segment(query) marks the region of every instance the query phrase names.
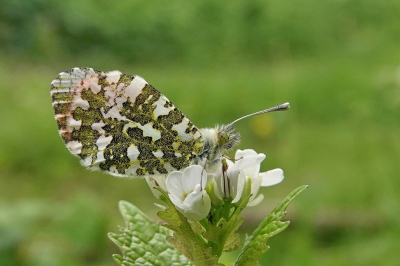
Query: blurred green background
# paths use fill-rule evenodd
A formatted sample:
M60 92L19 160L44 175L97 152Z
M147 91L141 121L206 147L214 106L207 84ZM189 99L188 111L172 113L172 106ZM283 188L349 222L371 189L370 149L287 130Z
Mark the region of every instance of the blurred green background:
M119 200L129 200L156 220L155 200L143 179L118 179L101 173L86 171L67 150L58 135L49 94L50 82L62 71L75 67L90 67L106 71L117 69L125 73L140 75L164 94L198 127L211 127L218 123L228 123L241 116L288 101L292 104L290 111L249 118L236 124L243 137L239 149L252 148L268 155L262 166L263 171L278 167L285 170L285 181L278 186L261 189L266 198L259 206L245 210L246 221L240 232L251 232L278 202L293 189L304 184L311 186L289 207L287 218L293 222L288 229L270 241L271 249L263 258L262 265L400 265L400 2L396 0L317 0L153 1L11 0L0 3L0 265L46 266L51 265L115 265L110 255L119 251L106 237L107 232L117 232L117 225L124 225L116 206ZM223 263L230 264L237 254L226 255Z

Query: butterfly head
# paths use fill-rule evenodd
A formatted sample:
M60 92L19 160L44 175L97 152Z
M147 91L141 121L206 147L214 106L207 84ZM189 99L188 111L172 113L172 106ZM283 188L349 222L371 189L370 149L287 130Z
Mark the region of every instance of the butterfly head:
M231 124L227 124L229 125L223 126L218 130L217 138L218 142L218 146L223 150L222 153L225 151L229 152L231 150L235 148L236 148L240 141L240 134L235 130L233 125Z
M233 124L240 120L248 117L264 113L276 111L280 111L289 109L289 103L284 103L284 104L277 106L248 115L242 117L225 126L217 126L214 128L206 128L199 130L201 131L204 144L204 148L203 152L197 159L196 163L202 164L203 160L207 160L207 165L210 166L217 164L220 160L221 156L226 152L230 151L237 147L240 141L240 135L235 129Z

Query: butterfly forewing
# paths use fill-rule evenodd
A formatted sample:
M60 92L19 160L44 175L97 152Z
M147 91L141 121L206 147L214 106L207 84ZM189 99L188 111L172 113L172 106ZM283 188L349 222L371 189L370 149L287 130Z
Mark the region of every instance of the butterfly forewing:
M123 74L118 71L104 72L87 68L74 68L68 71L60 73L56 79L51 82L51 92L55 117L59 128L59 132L70 152L80 158L83 165L92 169L103 170L117 176L141 176L155 174L166 174L174 170L179 170L190 165L195 157L203 151L203 141L200 131L162 94L140 77Z

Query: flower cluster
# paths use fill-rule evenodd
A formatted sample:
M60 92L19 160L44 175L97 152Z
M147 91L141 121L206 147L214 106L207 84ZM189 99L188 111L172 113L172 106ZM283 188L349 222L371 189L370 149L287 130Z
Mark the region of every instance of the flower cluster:
M198 165L193 165L186 168L183 172L175 171L171 172L167 177L161 175L148 177L146 179L154 195L158 198L163 194L159 191L161 189L168 193L169 200L174 204L177 210L190 220L195 221L199 221L207 217L212 207L217 208L227 204L239 205L242 200L250 197L247 206L254 206L260 203L264 197L262 194L258 194L260 187L272 186L281 182L284 178L282 170L278 168L265 172L260 173L260 165L266 156L251 149L245 150L237 150L234 161L223 159L221 161L221 166L218 171L211 173L207 173L203 167Z

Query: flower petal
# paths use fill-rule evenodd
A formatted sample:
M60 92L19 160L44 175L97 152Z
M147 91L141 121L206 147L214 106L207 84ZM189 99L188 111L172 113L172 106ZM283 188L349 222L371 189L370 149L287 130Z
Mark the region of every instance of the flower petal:
M279 168L262 173L260 173L260 175L262 178L261 186L265 187L267 186L271 186L280 183L284 178L283 170Z
M262 179L260 175L258 175L258 177L253 179L252 177L251 182L251 194L253 194L253 195L250 200L250 201L255 199L257 195L262 182Z
M260 168L260 164L257 164L251 167L248 167L244 169L243 169L246 176L250 177L253 179L251 180L256 179L257 179L259 174Z
M203 167L199 165L194 165L187 167L183 172L182 181L183 187L183 191L187 193L188 194L194 189L197 184L200 184L201 180L201 176L203 169Z
M254 166L261 163L265 158L266 157L265 154L259 153L261 154L254 155L250 155L242 158L235 162L235 165L230 168L233 168L236 170L239 170Z
M182 201L184 200L183 194L184 192L183 184L182 183L182 172L174 171L168 175L168 176L166 180L166 184L168 192L174 195L174 196Z
M229 168L233 167L235 163L233 162L229 159L227 159L226 162L228 166L228 168ZM220 169L222 169L221 167Z
M209 196L205 191L199 192L200 188L200 184L195 188L196 192L189 194L185 200L184 205L184 215L191 220L195 221L199 221L207 216L211 207L211 201Z
M248 149L242 150L238 149L235 154L235 160L239 160L240 158L252 155L257 155L257 152L252 149Z
M151 190L151 191L156 198L159 198L162 194L156 189L154 188L158 186L165 191L167 191L166 184L166 176L164 175L152 175L150 176L146 176L145 178Z
M212 178L209 178L207 173L205 169L202 166L201 177L201 185L202 189L206 189L204 188L211 182Z
M237 179L236 186L232 189L236 189L235 194L237 194L232 196L236 196L235 197L232 202L233 203L235 203L239 201L242 195L246 180L244 173L241 171L240 171Z
M240 172L239 170L234 170L228 169L225 177L223 180L223 190L226 197L227 198L235 198L237 193L237 188Z
M184 205L188 206L192 206L195 202L196 201L200 198L202 193L200 192L201 188L199 183L198 185L194 188L192 193L188 194L184 201Z
M178 210L183 211L185 207L182 201L178 199L173 195L170 193L168 194L171 201L175 206Z
M222 199L224 195L223 191L222 176L220 175L215 175L214 178L215 181L214 186L214 191L215 193L218 198Z
M258 205L264 198L264 195L263 194L259 194L256 198L248 203L247 206L251 206L250 207Z
M207 173L207 181L206 186L208 186L214 179L215 174L211 174Z

